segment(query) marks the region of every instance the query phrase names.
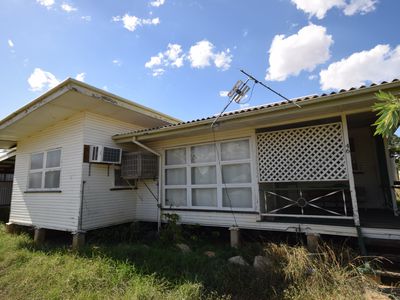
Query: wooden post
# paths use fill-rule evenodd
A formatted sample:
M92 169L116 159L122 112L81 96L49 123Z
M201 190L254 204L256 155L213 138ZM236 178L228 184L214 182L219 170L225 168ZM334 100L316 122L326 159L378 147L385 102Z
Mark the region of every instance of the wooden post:
M349 184L353 211L353 215L355 226L360 226L360 222L358 208L354 178L352 164L349 137L348 131L347 118L345 114L341 114L341 118L343 129L343 134L345 146L345 154Z

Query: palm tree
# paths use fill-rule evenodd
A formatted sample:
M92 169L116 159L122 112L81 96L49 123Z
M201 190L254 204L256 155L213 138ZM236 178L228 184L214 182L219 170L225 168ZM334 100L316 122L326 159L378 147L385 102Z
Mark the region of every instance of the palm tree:
M378 118L373 125L376 126L374 135L380 135L383 137L388 138L394 135L395 132L399 126L400 116L400 98L390 93L380 91L374 95L380 102L375 103L372 108L377 114Z

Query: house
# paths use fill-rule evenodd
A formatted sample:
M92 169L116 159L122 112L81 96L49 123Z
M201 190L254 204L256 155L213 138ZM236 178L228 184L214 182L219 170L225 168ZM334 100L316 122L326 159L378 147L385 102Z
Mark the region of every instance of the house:
M315 96L311 96L224 113L215 125L211 126L216 116L184 122L72 79L68 79L0 122L0 148L16 147L15 168L9 226L23 225L36 227L37 239L43 238L44 228L72 232L77 245L81 242L86 231L136 220L161 223L164 212L178 214L181 223L236 228L400 240L400 227L397 204L393 188L396 171L389 154L387 141L373 134L372 124L376 117L371 109L377 91L382 90L396 94L400 93L399 80ZM108 150L108 161L97 161L98 153ZM142 176L145 168L153 175Z

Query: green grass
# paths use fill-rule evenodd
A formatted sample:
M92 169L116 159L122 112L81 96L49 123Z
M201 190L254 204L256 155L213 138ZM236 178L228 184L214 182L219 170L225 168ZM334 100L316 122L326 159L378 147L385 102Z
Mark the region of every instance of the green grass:
M217 242L218 238L208 244L197 240L188 243L193 250L190 254L183 254L172 245L167 245L159 241L133 242L118 243L111 239L112 243L100 244L95 237L81 253L74 253L67 246L48 244L40 248L33 246L31 237L26 234L12 235L4 233L4 225L0 225L0 299L362 299L365 288L369 285L359 273L354 265L349 263L351 256L350 252L344 250L339 258L329 248L325 248L323 256L310 256L303 247L291 247L284 245L251 243L239 251ZM265 253L273 260L273 267L265 272L257 272L251 267L241 267L229 264L226 259L234 255L241 254L251 265L254 255ZM203 254L208 249L216 252L216 258L209 258ZM113 231L99 231L104 236L111 236Z

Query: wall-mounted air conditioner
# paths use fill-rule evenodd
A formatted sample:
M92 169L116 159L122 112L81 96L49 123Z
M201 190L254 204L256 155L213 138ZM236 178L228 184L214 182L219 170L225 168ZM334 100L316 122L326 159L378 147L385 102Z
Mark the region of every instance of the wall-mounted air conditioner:
M90 146L90 151L89 162L94 163L119 164L121 164L122 150L122 149L103 146L97 145L94 146Z
M122 157L121 170L121 177L128 180L133 179L154 179L158 177L158 157L152 153L140 152L133 152L129 153L124 153Z

